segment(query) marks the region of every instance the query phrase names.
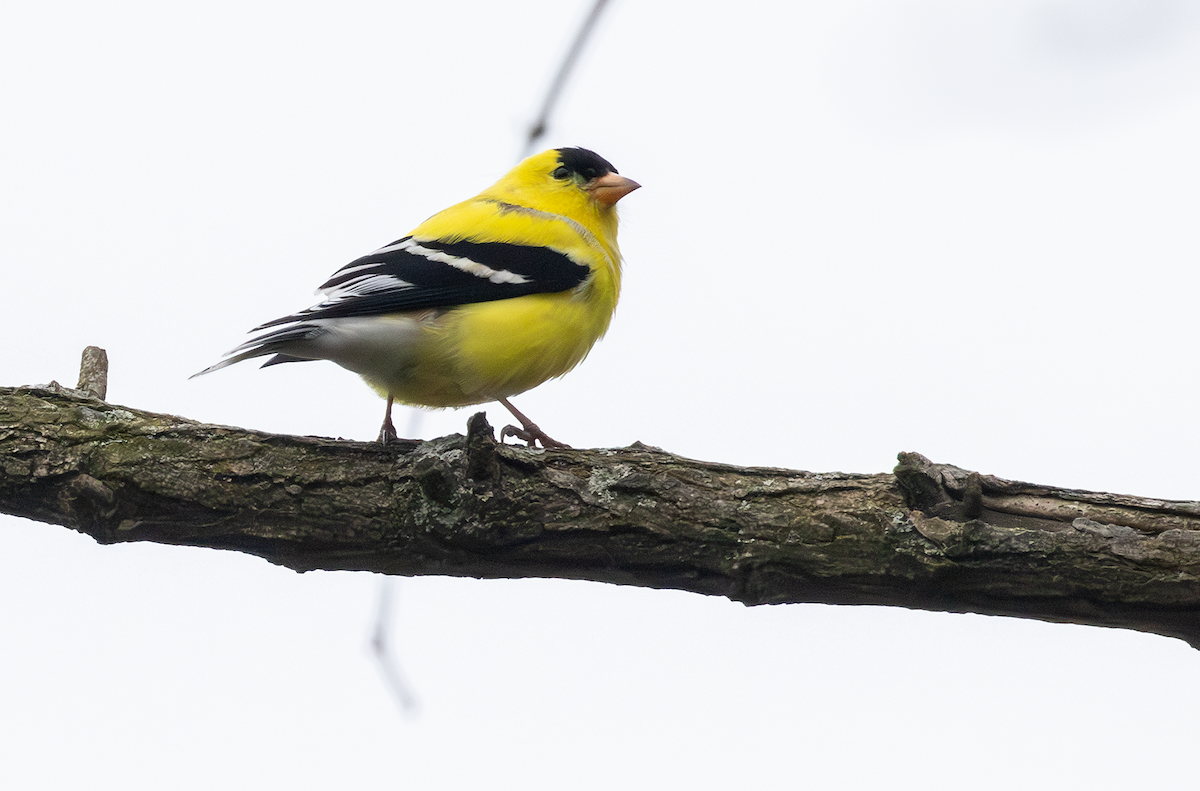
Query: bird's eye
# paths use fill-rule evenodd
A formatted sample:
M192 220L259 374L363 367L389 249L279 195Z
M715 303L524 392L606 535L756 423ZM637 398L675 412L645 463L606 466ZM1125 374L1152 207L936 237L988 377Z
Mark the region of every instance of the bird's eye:
M560 166L553 171L551 175L556 179L567 179L570 175L570 170L564 166Z

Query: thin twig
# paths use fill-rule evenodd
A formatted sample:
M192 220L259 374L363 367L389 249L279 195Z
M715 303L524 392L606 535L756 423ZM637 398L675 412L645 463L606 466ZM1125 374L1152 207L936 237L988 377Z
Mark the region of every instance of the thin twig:
M550 117L573 67L578 59L608 0L596 0L589 14L583 23L574 41L565 56L545 98L541 111L529 131L520 159L524 159L534 153L535 147L547 131Z
M383 578L380 585L380 596L375 628L371 643L372 651L378 663L386 685L392 693L402 713L412 715L418 711L419 703L401 670L397 659L392 653L389 635L390 631L392 603L395 581Z

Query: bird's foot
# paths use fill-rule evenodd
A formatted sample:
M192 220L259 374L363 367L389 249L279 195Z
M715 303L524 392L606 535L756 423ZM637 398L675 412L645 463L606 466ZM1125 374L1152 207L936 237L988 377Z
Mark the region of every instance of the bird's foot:
M381 427L377 441L381 444L386 444L397 441L398 435L392 421L393 396L389 392L385 413L385 418Z
M551 438L536 425L530 422L525 424L521 427L510 425L505 426L500 433L500 440L503 444L505 438L511 436L524 441L532 448L540 442L543 448L559 448L570 449L569 445Z
M508 409L513 416L521 423L521 429L511 425L506 426L501 430L500 441L503 443L505 437L512 436L525 441L532 449L539 441L543 448L569 448L571 447L550 437L511 404L507 398L501 397L496 400Z
M380 444L389 444L398 440L398 435L389 415L382 425L377 440Z

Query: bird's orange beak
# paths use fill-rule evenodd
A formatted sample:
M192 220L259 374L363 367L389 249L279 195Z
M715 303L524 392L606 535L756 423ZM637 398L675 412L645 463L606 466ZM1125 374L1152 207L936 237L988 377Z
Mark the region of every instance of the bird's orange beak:
M609 205L613 205L623 197L642 186L631 179L610 172L603 176L590 181L585 188L597 202Z

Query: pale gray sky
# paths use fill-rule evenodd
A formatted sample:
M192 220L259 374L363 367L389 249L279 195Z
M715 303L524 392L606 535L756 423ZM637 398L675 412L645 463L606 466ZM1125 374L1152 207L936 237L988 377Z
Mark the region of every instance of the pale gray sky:
M695 458L823 471L884 472L903 450L1011 479L1176 499L1200 499L1196 306L1200 250L1200 10L1183 0L863 0L671 4L615 0L581 63L546 144L592 147L645 187L621 202L626 289L609 335L575 373L515 399L550 434L578 446L619 446L638 440ZM732 786L956 789L1185 787L1195 776L1188 745L1196 740L1200 654L1175 640L1121 631L879 608L743 607L720 599L561 581L400 580L396 628L405 671L423 702L419 717L399 717L367 652L379 578L347 573L294 574L241 554L147 545L101 546L61 528L0 517L0 786L7 788L712 788ZM109 350L111 402L255 429L369 439L378 429L383 403L352 375L329 364L234 368L189 382L258 323L307 306L326 275L490 183L511 166L552 71L586 8L557 2L64 2L10 2L0 10L0 244L8 297L1 319L0 385L74 381L84 345ZM423 436L462 431L470 410L427 414Z

